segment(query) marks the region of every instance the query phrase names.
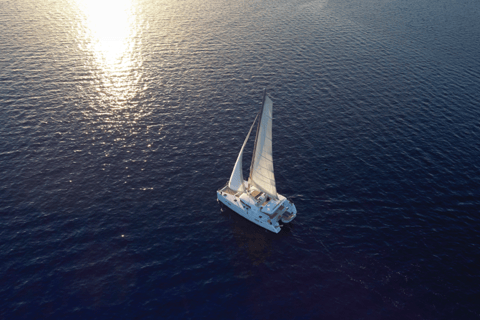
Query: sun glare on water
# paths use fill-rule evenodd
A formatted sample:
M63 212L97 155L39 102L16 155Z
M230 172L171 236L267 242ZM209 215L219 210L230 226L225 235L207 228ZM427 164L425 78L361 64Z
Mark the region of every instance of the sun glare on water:
M85 17L85 21L91 38L91 48L99 61L105 68L115 68L129 62L124 60L132 49L131 39L135 30L134 25L133 7L132 0L77 0L79 8L81 9Z
M123 108L126 101L134 95L137 90L136 83L139 61L136 45L137 33L135 5L135 0L75 0L79 12L82 17L83 31L85 39L84 47L92 56L95 67L99 72L97 78L101 83L101 89L106 95L105 100L108 100L109 108Z

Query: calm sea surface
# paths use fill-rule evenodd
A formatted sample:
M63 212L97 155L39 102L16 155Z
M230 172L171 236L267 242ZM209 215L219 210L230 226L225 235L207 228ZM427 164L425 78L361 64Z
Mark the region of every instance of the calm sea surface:
M184 319L477 319L480 315L480 4L478 0L239 0L114 0L0 0L0 318L5 319ZM273 148L278 191L294 201L299 216L276 235L251 223L217 203L215 191L227 182L245 135L258 110L264 86L274 102ZM244 165L248 169L254 142L247 146Z

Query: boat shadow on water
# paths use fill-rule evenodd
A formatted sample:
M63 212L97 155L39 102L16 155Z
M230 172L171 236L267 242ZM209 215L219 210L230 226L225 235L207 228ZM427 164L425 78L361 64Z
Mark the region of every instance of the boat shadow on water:
M239 250L245 250L253 265L257 266L266 262L272 253L276 251L277 244L283 243L285 238L290 238L292 235L292 230L294 227L293 223L284 224L280 233L273 233L257 225L252 223L229 208L220 202L218 204L220 209L221 215L225 217L230 227L231 231Z

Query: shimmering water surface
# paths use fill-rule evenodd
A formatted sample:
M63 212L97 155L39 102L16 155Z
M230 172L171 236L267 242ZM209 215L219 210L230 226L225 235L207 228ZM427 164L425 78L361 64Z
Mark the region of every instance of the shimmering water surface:
M414 0L242 0L116 0L0 0L0 319L56 318L61 319L121 318L314 319L477 319L480 315L480 54L480 2L476 0L440 1ZM274 156L278 190L296 204L299 215L277 235L261 229L217 203L215 191L227 182L245 135L259 107L264 86L274 101ZM253 146L249 145L244 163L247 170Z

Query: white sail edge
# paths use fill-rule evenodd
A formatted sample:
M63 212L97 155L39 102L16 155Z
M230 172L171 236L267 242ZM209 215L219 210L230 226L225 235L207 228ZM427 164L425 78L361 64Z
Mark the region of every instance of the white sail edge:
M244 149L258 117L258 115L257 115L250 129L242 146L239 154L233 169L228 185L229 188L235 191L240 192L244 192L245 190L243 177L243 173L242 162Z

